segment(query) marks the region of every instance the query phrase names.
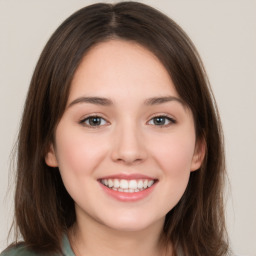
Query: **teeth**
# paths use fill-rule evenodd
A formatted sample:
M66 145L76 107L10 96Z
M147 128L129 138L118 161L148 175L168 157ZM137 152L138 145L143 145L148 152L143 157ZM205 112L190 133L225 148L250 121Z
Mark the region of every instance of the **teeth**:
M110 178L109 180L105 180L104 184L109 187L111 187L109 188L113 187L113 185L114 185L112 180Z
M128 187L129 185L127 180L122 179L119 184L119 187L123 189L128 189Z
M114 182L114 186L115 188L119 188L119 180L115 179ZM109 178L109 180L110 180L110 179Z
M143 188L143 181L141 180L140 179L137 186L139 190L140 189Z
M137 181L135 180L130 180L129 183L129 188L132 189L136 189L137 187Z
M105 179L101 180L101 183L110 188L111 188L120 192L132 193L141 191L146 189L150 187L154 184L154 180L143 179L137 180L130 180L120 179L122 180L116 179Z
M151 187L153 185L154 181L152 180L151 179L148 183L148 187Z

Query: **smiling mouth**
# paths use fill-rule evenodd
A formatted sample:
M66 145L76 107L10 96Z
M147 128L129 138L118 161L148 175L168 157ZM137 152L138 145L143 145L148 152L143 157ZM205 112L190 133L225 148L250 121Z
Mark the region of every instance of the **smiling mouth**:
M101 179L100 182L105 186L115 191L130 193L140 192L149 188L158 180L148 179L140 179L138 180L134 179L130 180L122 179Z

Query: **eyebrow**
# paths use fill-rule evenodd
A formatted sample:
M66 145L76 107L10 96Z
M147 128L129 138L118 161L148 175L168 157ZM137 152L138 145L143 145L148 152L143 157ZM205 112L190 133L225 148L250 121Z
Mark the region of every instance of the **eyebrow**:
M80 97L76 99L70 103L68 107L70 107L76 104L81 103L88 103L97 105L108 106L113 105L113 103L110 99L98 97Z
M68 108L76 104L83 103L87 103L104 106L109 106L113 105L113 101L107 98L101 97L80 97L72 101L68 106ZM144 105L150 106L163 104L164 103L174 101L178 102L184 106L186 105L184 102L184 101L177 97L171 96L166 96L162 97L155 97L147 99L144 101Z
M184 107L185 105L185 104L183 100L177 97L171 96L166 96L164 97L156 97L150 98L145 100L144 104L147 105L157 105L162 104L168 102L175 101L181 103Z

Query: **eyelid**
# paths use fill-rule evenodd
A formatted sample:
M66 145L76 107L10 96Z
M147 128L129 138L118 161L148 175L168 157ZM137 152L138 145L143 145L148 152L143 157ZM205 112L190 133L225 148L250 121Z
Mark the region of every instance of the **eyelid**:
M100 114L98 113L94 113L83 117L79 122L79 124L80 124L88 128L90 128L95 129L100 128L107 125L108 124L110 124L110 122L104 117ZM93 117L102 119L103 120L107 123L103 125L98 125L94 126L86 124L85 121L90 118L94 118Z
M167 114L156 114L152 116L147 123L148 123L153 119L159 117L163 117L169 120L170 122L169 124L165 125L153 125L155 126L159 126L160 128L167 127L168 127L173 124L177 123L176 119L172 116Z

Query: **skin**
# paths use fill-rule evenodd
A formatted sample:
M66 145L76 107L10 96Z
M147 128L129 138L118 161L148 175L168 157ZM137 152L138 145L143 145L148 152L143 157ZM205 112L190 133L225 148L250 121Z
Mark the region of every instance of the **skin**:
M83 59L74 76L66 109L57 127L55 135L55 144L51 146L45 160L48 165L59 168L65 187L75 202L77 221L70 233L72 246L77 255L133 255L163 255L163 248L160 242L160 238L165 216L178 202L186 189L191 171L195 171L200 167L204 154L204 146L196 142L194 123L192 114L182 101L177 93L170 77L163 65L150 51L135 43L119 40L112 40L95 45ZM98 180L109 175L129 174L133 173L146 175L152 177L158 181L149 195L141 200L130 202L123 202L111 197L104 192ZM80 97L104 97L111 101L111 105L102 105L83 101ZM145 104L145 100L156 97L171 97L176 98L166 102L155 104ZM96 115L102 118L97 126L89 127L88 115ZM154 116L164 116L171 118L174 122L164 117L161 125L156 124Z

